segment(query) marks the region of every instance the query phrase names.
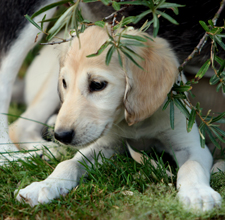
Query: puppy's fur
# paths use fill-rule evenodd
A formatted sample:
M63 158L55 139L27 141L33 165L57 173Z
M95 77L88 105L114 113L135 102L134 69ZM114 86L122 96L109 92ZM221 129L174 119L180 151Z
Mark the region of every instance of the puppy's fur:
M138 60L144 71L133 64L127 57L123 57L124 68L120 67L116 52L109 66L105 66L105 57L107 50L95 58L87 58L86 56L96 52L99 48L108 38L106 31L99 27L90 27L84 33L80 35L81 49L79 47L78 39L74 39L66 55L60 70L58 88L61 99L62 105L57 118L55 129L56 137L63 142L82 148L72 159L60 163L49 177L41 182L35 182L18 192L17 198L20 202L24 197L26 202L33 206L39 203L48 203L53 199L65 194L79 183L80 177L86 172L78 161L85 160L87 164L94 161L94 155L101 152L108 158L121 149L121 143L125 140L132 146L137 141L143 143L145 149L152 148L151 143L155 140L159 140L161 144L158 150L164 150L173 156L175 155L180 168L178 173L177 186L179 199L189 208L208 210L221 204L221 196L209 186L210 170L212 163L212 157L207 147L201 149L197 126L195 125L189 134L186 130L186 119L180 111L175 108L175 130L170 129L169 108L162 112L162 106L166 100L167 94L176 80L178 73L177 69L178 63L176 57L166 41L160 38L156 38L152 41L148 40L145 47L133 47L132 49L143 57L146 61ZM93 91L91 85L96 82L106 83L106 87L100 91ZM145 34L134 30L127 34L143 36ZM141 150L139 143L135 147Z

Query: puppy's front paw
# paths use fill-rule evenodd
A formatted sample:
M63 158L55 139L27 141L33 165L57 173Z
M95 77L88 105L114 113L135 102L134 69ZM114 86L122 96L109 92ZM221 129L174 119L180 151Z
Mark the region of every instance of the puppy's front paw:
M20 191L17 190L13 193L15 194L18 201L27 203L32 207L40 203L44 204L45 203L50 203L53 199L57 198L61 195L65 196L69 191L75 184L71 184L70 181L66 181L54 179L48 180L50 179L46 179L46 180L39 182L34 182L23 189L19 190Z
M183 204L185 209L192 209L196 211L206 211L210 210L215 207L220 207L221 205L222 199L220 195L220 194L215 191L210 187L209 186L199 185L200 186L190 187L181 187L177 195L179 199Z

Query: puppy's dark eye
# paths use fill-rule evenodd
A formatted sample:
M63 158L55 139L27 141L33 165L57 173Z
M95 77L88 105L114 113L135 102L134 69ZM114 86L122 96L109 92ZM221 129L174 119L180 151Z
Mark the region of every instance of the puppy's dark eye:
M64 89L68 88L67 87L67 85L65 79L62 80L62 81Z
M100 82L96 81L91 81L90 86L89 84L89 88L90 92L99 91L100 91L106 88L106 87L108 83L105 81Z

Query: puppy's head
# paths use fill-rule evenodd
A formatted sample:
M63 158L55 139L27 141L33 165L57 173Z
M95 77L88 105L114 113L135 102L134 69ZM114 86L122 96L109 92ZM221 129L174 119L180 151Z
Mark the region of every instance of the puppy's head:
M62 105L57 118L55 129L55 137L61 142L78 146L86 145L96 140L107 133L115 123L116 125L125 118L129 125L139 122L150 116L162 105L176 78L177 74L177 62L175 56L168 46L167 42L157 37L154 41L149 40L145 43L147 47L134 47L130 48L146 60L136 60L144 69L143 71L125 56L123 57L124 69L119 64L117 53L114 53L109 66L106 66L105 61L107 50L98 56L90 58L86 56L97 52L101 45L109 39L105 29L93 26L87 29L84 33L80 35L81 48L80 49L78 39L74 39L70 48L65 56L61 66L58 89ZM127 33L131 35L141 35L145 34L134 30Z

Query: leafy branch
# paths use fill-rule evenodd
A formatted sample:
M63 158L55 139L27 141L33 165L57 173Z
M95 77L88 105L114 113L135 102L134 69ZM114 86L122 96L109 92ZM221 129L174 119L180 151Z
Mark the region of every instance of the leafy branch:
M210 85L214 85L218 84L216 91L218 92L221 87L224 93L225 91L225 73L224 69L225 65L225 61L216 55L215 56L218 44L225 51L225 45L222 40L225 36L224 32L224 27L216 27L216 22L225 5L225 0L222 0L220 7L213 19L208 21L209 25L202 21L199 22L206 32L203 37L193 51L183 63L179 66L179 71L182 71L184 67L196 54L201 52L201 50L205 44L208 36L211 40L210 58L204 63L195 76L194 80L188 81L185 85L182 81L179 85L175 84L172 89L168 96L168 100L165 104L163 108L164 110L170 103L170 118L171 128L174 129L174 110L173 106L176 105L180 111L184 114L188 121L187 126L187 131L190 132L195 121L197 116L200 118L201 122L199 129L201 146L204 147L205 145L205 138L206 132L212 142L217 148L221 149L219 142L225 143L224 136L225 138L225 132L215 123L219 123L224 116L225 116L225 112L221 113L214 117L210 116L211 110L209 110L206 116L202 116L202 110L199 103L194 107L188 98L185 93L189 92L191 95L191 84L195 84L205 75L209 68L211 66L214 71L215 75L210 78ZM220 67L217 69L215 66L215 61ZM189 114L189 108L191 112Z

